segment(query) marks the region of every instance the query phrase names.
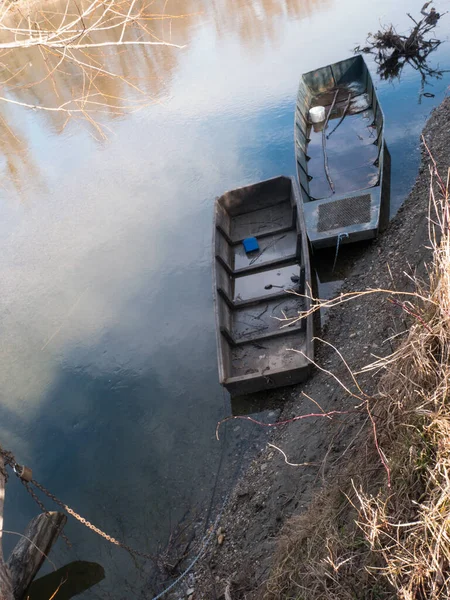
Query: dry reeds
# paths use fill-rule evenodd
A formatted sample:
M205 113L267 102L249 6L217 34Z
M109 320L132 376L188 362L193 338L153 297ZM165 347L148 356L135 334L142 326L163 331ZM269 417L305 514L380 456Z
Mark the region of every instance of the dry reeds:
M406 600L450 598L450 405L448 395L450 380L450 250L448 181L444 183L433 164L430 191L430 241L434 250L427 288L419 291L421 296L428 295L430 302L417 301L411 309L414 317L408 337L393 356L372 366L386 368L386 375L381 379L379 404L384 426L382 444L392 463L393 477L393 488L389 496L382 492L375 497L358 488L356 494L360 507L359 524L372 548L382 554L385 565L381 571L397 591L398 597ZM439 195L434 192L437 186Z
M432 159L430 191L429 236L434 258L428 269L428 283L415 281L416 292L400 302L398 290L390 298L404 309L410 322L407 338L393 354L366 367L363 372L383 369L377 397L370 400L370 410L376 422L376 441L368 428L366 438L369 451L363 458L354 456L351 463L341 471L339 479L316 499L305 514L294 518L287 524L280 542L274 568L265 590L265 599L368 599L397 598L403 600L450 599L450 251L449 181L442 180ZM391 485L387 485L386 474L380 462L375 440L380 447L389 467ZM389 292L372 289L372 294Z

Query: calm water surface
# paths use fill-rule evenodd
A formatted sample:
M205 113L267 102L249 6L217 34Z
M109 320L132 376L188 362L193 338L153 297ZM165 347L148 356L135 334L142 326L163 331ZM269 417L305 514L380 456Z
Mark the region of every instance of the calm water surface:
M213 199L225 190L280 174L294 174L293 119L298 80L300 73L347 57L381 22L393 22L401 32L411 25L406 12L419 13L422 2L382 0L362 5L358 0L171 0L155 5L155 12L198 13L166 25L162 35L187 46L181 50L160 48L153 51L134 50L120 57L124 75L136 71L156 102L134 115L107 118L108 139L99 141L88 126L71 122L63 129L64 118L9 106L1 108L2 140L0 206L1 345L0 350L0 442L33 468L35 477L94 523L138 548L154 552L166 546L171 529L186 511L197 505L204 514L212 492L224 442L215 441L215 423L232 410L218 383L211 287L210 245ZM395 212L409 191L417 172L419 135L430 110L441 101L450 82L449 73L426 89L436 97L419 99L420 76L408 68L394 85L378 82L378 94L386 116L386 135L392 157L392 205ZM77 559L99 562L105 569L106 579L83 597L114 598L152 597L151 568L136 569L132 558L71 521L66 528L74 547L69 551L61 541L52 555L57 567ZM17 481L7 485L6 528L21 532L37 509ZM254 428L227 428L226 460L241 452L239 439L253 437ZM431 56L431 64L450 69L450 46L446 42ZM446 41L450 30L450 15L444 18L435 35ZM226 489L233 469L225 467L219 489ZM436 3L441 12L450 8L449 0ZM377 67L369 62L374 77Z

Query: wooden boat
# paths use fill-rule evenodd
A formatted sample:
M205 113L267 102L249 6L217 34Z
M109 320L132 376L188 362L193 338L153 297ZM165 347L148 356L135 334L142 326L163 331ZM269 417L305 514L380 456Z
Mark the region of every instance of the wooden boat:
M302 75L299 87L295 118L295 144L298 178L304 203L304 213L308 236L313 248L332 246L375 237L379 229L385 226L389 218L390 172L390 156L384 140L384 116L368 69L362 56L356 56ZM310 119L310 108L324 106L326 118L322 123L313 124Z
M311 315L286 327L276 318L293 317L310 307L310 299L291 292L303 293L311 288L311 274L307 239L299 190L295 178L277 177L272 179L227 192L216 200L213 247L214 251L213 271L219 374L221 383L234 395L242 395L270 388L298 383L308 376L313 355L313 321ZM256 238L259 248L252 252L246 252L243 242L249 238Z

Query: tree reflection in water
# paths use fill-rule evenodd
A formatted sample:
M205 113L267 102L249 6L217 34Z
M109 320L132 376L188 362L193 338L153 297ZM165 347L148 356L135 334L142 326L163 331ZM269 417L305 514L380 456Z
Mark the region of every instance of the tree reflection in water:
M426 37L435 28L442 16L433 8L428 12L429 1L422 8L421 13L424 17L419 20L414 19L408 12L408 17L415 23L407 35L399 34L392 24L383 28L374 34L369 34L367 39L368 45L362 48L358 45L355 49L355 54L360 52L373 55L378 66L377 73L382 80L391 81L400 78L404 68L407 64L420 73L421 81L419 100L419 104L423 96L433 96L433 94L423 91L431 78L441 79L446 71L436 68L432 68L428 63L428 56L440 46L441 40Z

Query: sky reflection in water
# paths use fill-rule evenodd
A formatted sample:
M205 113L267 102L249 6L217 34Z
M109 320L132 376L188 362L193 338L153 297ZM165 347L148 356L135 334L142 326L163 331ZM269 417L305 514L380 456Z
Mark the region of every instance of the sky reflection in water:
M213 199L227 189L283 173L294 174L293 114L300 73L344 58L383 22L393 22L402 30L410 26L406 13L421 9L404 0L394 4L386 0L361 6L357 1L224 0L197 2L171 0L165 5L168 13L202 13L173 21L158 33L188 46L182 50L162 49L129 52L112 61L125 72L139 72L142 84L159 102L127 117L107 117L108 140L97 141L88 126L70 122L61 132L65 117L0 105L2 126L0 256L2 288L0 366L0 439L20 460L33 466L36 478L103 529L143 549L154 551L165 545L171 528L191 505L209 501L222 445L214 437L216 421L231 410L217 380L211 289L210 247ZM419 135L429 111L443 99L450 77L433 82L435 98L418 101L420 77L407 70L399 83L379 83L378 92L386 117L386 135L392 157L392 206L397 209L414 181L418 162ZM59 566L76 559L96 561L105 568L106 578L91 594L100 597L130 597L148 588L147 568L138 575L129 557L72 522L67 531L75 546L70 552L60 543L54 558ZM37 509L15 481L8 484L7 528L21 531ZM240 452L239 439L254 437L253 427L228 428L228 454ZM449 67L449 45L443 44L430 59ZM35 93L34 103L51 101L53 93L50 83ZM444 18L435 35L447 40L449 18ZM121 83L110 83L112 93L126 93ZM58 83L70 93L70 77ZM436 7L443 12L450 6L447 0Z

